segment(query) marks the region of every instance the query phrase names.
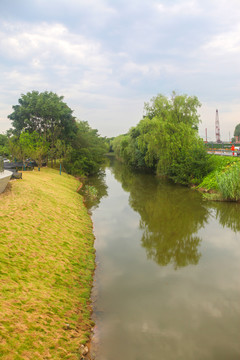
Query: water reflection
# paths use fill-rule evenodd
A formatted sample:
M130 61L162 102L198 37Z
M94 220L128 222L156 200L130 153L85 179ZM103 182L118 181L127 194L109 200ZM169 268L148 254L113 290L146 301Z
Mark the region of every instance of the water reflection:
M96 351L96 359L114 360L154 360L160 358L166 360L199 360L240 359L239 339L239 319L240 309L239 305L240 241L238 214L239 204L212 203L203 201L201 194L184 187L172 185L151 175L134 174L117 161L105 173L109 196L104 198L99 207L92 213L96 238L95 244L99 263L96 273L97 300L94 304L94 310L98 338L92 341L101 346L92 346L91 351ZM104 189L105 177L99 183ZM146 252L149 259L154 261L146 261ZM185 266L190 264L198 264L198 266Z
M85 197L85 204L87 208L88 208L90 212L97 208L99 205L102 198L108 196L107 187L105 180L105 172L103 168L97 175L88 177L84 183L83 184L83 188L82 186L81 192ZM94 186L95 189L96 187L97 193L95 197L93 197L85 196L85 187L86 185L90 186Z
M199 249L201 239L195 235L198 231L207 221L209 212L203 201L201 201L200 195L193 191L189 195L189 189L171 184L166 181L150 175L137 174L137 176L121 163L116 163L112 170L116 179L121 182L124 190L130 193L129 199L129 203L132 208L140 214L141 218L139 226L142 231L142 235L141 244L146 250L148 258L152 259L160 265L174 264L175 269L191 264L197 264L201 256Z
M238 203L208 203L208 206L215 210L216 212L216 217L222 226L225 227L229 228L233 231L236 232L240 232L239 206L240 207Z
M201 256L199 249L201 238L195 234L202 228L211 214L218 219L219 223L226 227L236 232L240 232L239 209L239 204L207 202L203 200L201 195L182 186L178 186L170 183L164 179L160 179L149 174L134 173L127 167L123 164L110 158L107 164L110 168L113 175L121 184L123 189L129 193L129 204L134 211L138 212L141 217L139 227L142 231L141 245L146 249L147 257L153 260L158 264L164 266L172 263L175 269L191 264L197 265ZM104 169L96 176L88 178L86 184L94 186L97 190L98 194L95 199L86 199L86 204L89 209L93 210L97 208L102 198L108 195Z

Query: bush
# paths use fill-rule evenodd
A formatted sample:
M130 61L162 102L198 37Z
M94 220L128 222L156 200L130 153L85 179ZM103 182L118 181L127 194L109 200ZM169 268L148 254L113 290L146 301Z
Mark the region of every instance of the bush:
M176 160L171 164L169 173L169 177L176 182L186 185L191 184L199 184L202 180L212 169L212 165L208 154L207 154L203 145L201 142L196 143L190 148L182 151Z

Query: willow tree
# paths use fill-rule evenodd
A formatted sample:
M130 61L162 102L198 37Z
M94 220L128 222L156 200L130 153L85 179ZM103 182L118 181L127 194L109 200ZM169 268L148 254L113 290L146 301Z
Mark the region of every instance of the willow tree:
M197 97L184 95L178 95L173 92L171 97L169 98L160 94L152 99L150 102L145 104L145 115L135 128L131 129L129 133L130 137L128 144L124 143L124 154L128 155L125 159L127 163L129 159L136 159L136 168L140 162L138 157L142 157L147 167L154 170L158 175L166 175L174 179L175 181L187 184L195 178L199 180L205 175L208 170L207 154L202 139L199 138L198 133L199 118L198 109L201 105ZM135 156L130 156L133 148Z

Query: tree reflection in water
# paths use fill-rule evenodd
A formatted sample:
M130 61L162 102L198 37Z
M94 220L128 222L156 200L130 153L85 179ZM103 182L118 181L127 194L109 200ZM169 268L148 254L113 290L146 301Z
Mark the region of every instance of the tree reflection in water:
M141 241L142 245L146 250L148 258L152 259L160 265L174 264L175 269L191 264L197 264L201 256L199 251L199 247L201 240L196 234L201 227L206 223L209 213L205 202L202 201L201 195L184 187L173 184L149 174L135 174L122 164L116 162L112 170L117 180L121 182L123 189L130 193L129 200L130 205L141 217L139 226L143 232Z
M85 197L85 204L90 213L99 206L100 202L102 198L108 196L107 188L108 190L108 188L105 181L105 171L101 169L97 175L91 176L87 178L82 187L81 192L84 196L84 189L86 185L95 187L97 191L97 194L95 198L87 197Z
M220 224L224 227L228 227L236 232L240 231L239 210L239 204L231 203L222 203L208 202L203 200L202 195L195 191L191 191L186 187L172 184L166 180L158 178L151 174L134 173L126 166L118 161L110 159L107 164L117 181L119 181L125 191L130 193L129 198L129 203L132 209L138 213L141 217L139 226L143 233L141 241L142 245L146 250L147 255L149 259L153 259L157 264L165 266L172 263L176 269L191 264L198 264L201 254L199 250L201 239L197 234L207 221L210 214L217 218ZM97 176L88 178L87 184L96 187L98 191L98 195L96 199L87 201L88 208L92 209L98 207L102 197L107 196L107 186L105 182L105 173L103 172Z
M208 203L208 206L216 210L216 217L222 226L225 227L229 228L235 232L240 232L240 221L239 216L240 210L240 205L239 203L227 202L216 202L212 203Z

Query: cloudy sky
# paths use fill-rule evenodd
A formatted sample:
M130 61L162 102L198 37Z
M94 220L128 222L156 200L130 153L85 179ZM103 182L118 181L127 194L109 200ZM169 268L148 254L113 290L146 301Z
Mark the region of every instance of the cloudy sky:
M228 140L233 134L235 126L240 122L240 0L10 0L0 0L0 133L5 131L12 125L7 118L22 93L34 90L43 91L52 91L64 96L65 101L74 111L74 115L81 120L86 120L104 136L114 136L126 132L142 118L144 103L159 93L170 95L173 90L181 94L196 95L202 104L200 112L202 123L198 131L203 138L207 127L209 140L215 140L215 111L219 109L219 115L222 140Z

